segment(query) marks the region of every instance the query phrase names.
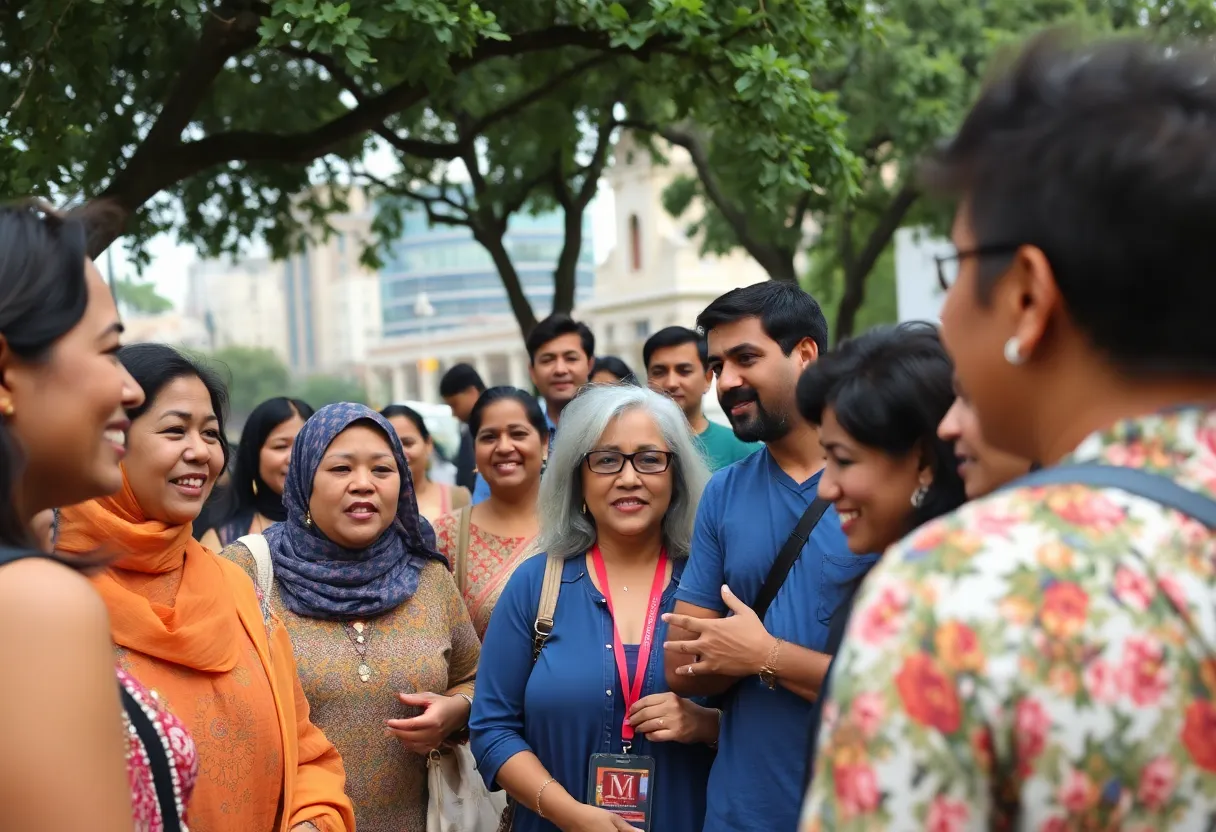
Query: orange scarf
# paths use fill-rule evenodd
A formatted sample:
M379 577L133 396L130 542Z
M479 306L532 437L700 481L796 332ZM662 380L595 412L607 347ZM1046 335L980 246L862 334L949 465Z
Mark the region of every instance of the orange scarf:
M61 509L57 550L71 554L88 554L104 551L123 553L111 567L91 580L108 608L114 641L121 646L167 662L206 672L228 672L240 660L240 645L245 644L235 602L216 557L193 539L191 525L175 526L146 518L131 489L124 468L122 490L116 495ZM182 570L181 582L172 606L154 602L121 584L113 575L115 569L156 575Z

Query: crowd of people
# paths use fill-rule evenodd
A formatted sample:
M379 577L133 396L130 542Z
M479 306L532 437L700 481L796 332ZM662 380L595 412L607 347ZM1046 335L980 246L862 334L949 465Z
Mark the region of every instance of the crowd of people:
M227 439L227 390L212 368L164 344L121 345L122 326L111 292L85 254L85 228L35 203L0 208L0 661L8 670L0 683L0 801L11 829L176 832L517 832L1071 829L1204 830L1216 823L1216 332L1209 324L1216 187L1216 80L1212 52L1130 40L1077 44L1049 35L1035 40L986 88L956 135L922 165L923 187L957 200L952 256L936 259L945 300L940 320L880 327L832 346L821 305L795 285L771 281L733 290L645 343L642 373L596 351L593 331L565 314L540 321L526 341L535 392L486 385L468 364L449 368L438 391L462 425L453 484L433 475L439 455L426 420L415 409L273 398L253 410L234 450ZM702 402L713 389L730 427L707 419Z

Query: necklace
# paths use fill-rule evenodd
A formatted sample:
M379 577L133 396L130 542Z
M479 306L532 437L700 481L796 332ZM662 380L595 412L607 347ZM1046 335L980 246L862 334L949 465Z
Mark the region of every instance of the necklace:
M370 635L366 623L361 621L355 621L343 624L343 632L351 642L361 662L357 670L360 680L365 683L370 680L371 670L366 661L367 641L366 631Z

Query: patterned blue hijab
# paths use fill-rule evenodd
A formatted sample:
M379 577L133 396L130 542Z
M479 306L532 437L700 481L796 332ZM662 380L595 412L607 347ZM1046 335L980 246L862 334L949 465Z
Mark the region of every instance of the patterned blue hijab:
M434 533L429 523L419 515L410 470L395 430L382 416L364 405L341 403L325 406L308 419L295 440L283 496L288 519L272 526L264 532L273 560L275 575L285 607L298 615L326 619L356 619L376 616L392 610L413 596L418 586L420 574L428 559L445 560L435 549ZM316 525L306 523L315 475L329 446L339 434L356 423L371 423L386 436L400 472L401 486L395 521L372 545L362 550L349 550L331 541Z

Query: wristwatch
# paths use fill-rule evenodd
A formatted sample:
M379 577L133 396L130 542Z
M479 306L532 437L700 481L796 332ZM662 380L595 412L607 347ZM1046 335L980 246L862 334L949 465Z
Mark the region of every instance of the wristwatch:
M777 675L776 662L780 646L785 642L781 638L777 638L769 652L765 663L759 671L759 679L771 690L775 689L777 685Z

